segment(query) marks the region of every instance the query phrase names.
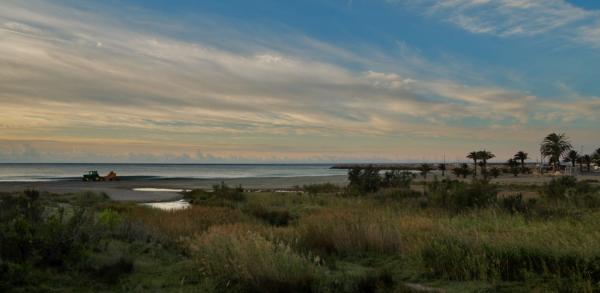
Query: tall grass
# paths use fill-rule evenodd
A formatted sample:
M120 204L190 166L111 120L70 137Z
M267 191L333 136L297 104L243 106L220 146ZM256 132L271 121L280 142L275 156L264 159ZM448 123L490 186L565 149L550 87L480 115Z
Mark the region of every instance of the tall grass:
M214 207L192 206L191 208L175 211L166 211L144 207L136 207L131 209L126 216L131 222L138 222L142 224L148 229L165 235L176 241L181 241L205 231L214 225L243 222L248 219L240 210L223 207Z
M357 197L327 192L278 194L274 193L244 193L241 188L235 189L219 186L216 193L200 191L192 192L195 205L188 209L168 212L139 206L110 204L100 198L95 203L95 216L81 218L96 230L103 229L103 237L126 242L129 238L122 236L140 232L141 237L159 237L161 250L170 245L184 250L186 256L194 259L193 265L202 275L200 283L217 291L260 292L295 292L332 291L358 292L395 289L400 279L453 282L480 282L492 287L497 284L514 283L542 291L558 288L563 291L590 291L600 289L600 205L593 204L600 198L599 187L562 178L540 188L542 197L525 200L521 195L497 198L499 186L481 182L436 181L429 184L425 194L405 188L387 188ZM27 205L40 195L32 191L24 197L9 197L2 200L0 247L16 251L21 243L26 250L29 230L46 240L43 246L59 249L64 240L75 239L83 232L94 235L86 229L70 228L67 218L59 220L45 214L39 205ZM28 268L3 266L1 262L19 254L1 252L0 271L16 276ZM113 267L128 274L130 267L128 262L114 262L105 267L110 271ZM36 229L30 223L42 223L53 229ZM52 249L40 248L41 253L52 256ZM96 274L103 275L104 269L97 269ZM78 256L77 248L68 253ZM154 241L137 241L145 245ZM126 226L132 229L118 230ZM25 242L13 243L14 239Z
M214 226L203 234L195 238L190 244L196 260L204 276L214 281L218 290L238 290L242 292L311 292L316 285L318 273L318 268L312 263L310 259L297 253L289 246L281 242L273 242L254 232L246 230L243 225Z
M326 209L301 219L296 229L300 242L308 249L330 253L349 254L367 252L396 253L400 252L402 245L402 241L401 232L392 214L384 210L368 210L364 211L356 210L343 210Z

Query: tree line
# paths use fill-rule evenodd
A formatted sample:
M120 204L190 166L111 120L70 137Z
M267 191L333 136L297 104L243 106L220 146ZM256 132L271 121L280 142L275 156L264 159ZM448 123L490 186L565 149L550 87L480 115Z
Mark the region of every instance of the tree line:
M526 161L529 160L529 154L523 151L518 151L510 158L506 162L503 168L493 167L488 169L488 161L497 157L490 150L482 150L469 152L466 157L474 162L471 169L467 163L462 163L450 171L457 177L461 177L465 178L470 175L477 177L480 175L485 179L492 177L496 178L503 173L513 174L514 176L531 173L531 169L526 166ZM574 150L569 138L563 133L551 133L544 137L540 145L540 153L543 159L547 159L553 171L557 170L560 164L561 159L565 162L570 162L574 168L577 163L582 173L584 164L589 173L591 170L591 165L593 162L600 164L600 148L590 154L583 155ZM391 171L385 172L382 177L379 169L372 166L357 167L350 170L348 174L350 185L356 187L359 191L370 192L376 191L381 187L397 187L410 185L410 180L414 175L409 172ZM441 171L445 178L448 167L446 163L441 163L436 165L424 163L418 169L425 180L431 171L436 169Z

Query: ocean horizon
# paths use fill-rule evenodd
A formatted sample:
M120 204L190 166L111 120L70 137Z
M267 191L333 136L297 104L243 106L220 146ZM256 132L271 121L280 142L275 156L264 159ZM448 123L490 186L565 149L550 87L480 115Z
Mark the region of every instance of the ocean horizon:
M0 163L0 182L35 182L69 180L79 180L81 176L91 170L97 170L101 176L113 171L123 178L132 177L150 179L216 179L220 178L227 179L235 178L274 177L328 176L345 175L347 170L330 169L335 164L284 163L155 163Z

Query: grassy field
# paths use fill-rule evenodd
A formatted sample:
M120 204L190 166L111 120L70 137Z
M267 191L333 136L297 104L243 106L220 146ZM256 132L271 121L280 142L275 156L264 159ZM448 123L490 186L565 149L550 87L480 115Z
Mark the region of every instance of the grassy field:
M590 292L600 290L600 188L596 183L563 178L542 186L497 186L484 181L468 183L448 180L437 180L415 188L407 180L365 192L353 187L342 188L331 185L306 186L296 193L245 192L240 188L217 186L213 192L195 190L185 195L194 205L186 210L168 212L132 204L113 202L100 194L53 195L30 191L0 196L0 291L60 291L285 292L416 292L423 291L472 292Z

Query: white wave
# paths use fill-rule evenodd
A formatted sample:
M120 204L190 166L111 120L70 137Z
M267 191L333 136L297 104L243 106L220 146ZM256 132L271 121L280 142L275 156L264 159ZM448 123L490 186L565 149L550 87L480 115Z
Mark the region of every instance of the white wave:
M188 192L191 190L185 189L177 189L159 188L133 188L134 191L147 192Z

